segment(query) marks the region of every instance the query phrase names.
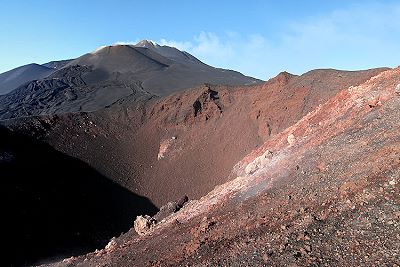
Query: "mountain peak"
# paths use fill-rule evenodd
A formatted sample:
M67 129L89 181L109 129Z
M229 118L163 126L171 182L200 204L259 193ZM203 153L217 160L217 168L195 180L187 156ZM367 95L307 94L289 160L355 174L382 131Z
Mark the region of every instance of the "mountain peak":
M135 46L139 47L154 48L156 46L157 46L159 45L154 42L150 40L142 40L138 42Z

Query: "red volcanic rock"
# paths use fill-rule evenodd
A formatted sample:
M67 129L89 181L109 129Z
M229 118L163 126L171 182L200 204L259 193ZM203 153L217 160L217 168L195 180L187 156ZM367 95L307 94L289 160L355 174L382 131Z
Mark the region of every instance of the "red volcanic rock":
M60 151L82 160L112 180L135 193L146 196L159 207L185 194L192 198L200 198L216 186L231 179L230 174L232 167L247 154L297 121L341 90L364 82L385 69L376 69L358 72L350 72L331 70L315 70L300 76L283 73L261 85L241 87L206 85L145 103L132 103L128 101L114 105L104 110L90 113L78 113L46 118L26 118L18 120L16 128L25 129L30 134L34 134ZM297 133L292 133L296 139ZM44 120L51 120L47 124ZM177 139L171 138L178 135Z
M318 266L328 265L392 266L398 263L400 226L398 218L399 196L400 156L400 99L395 90L400 81L400 68L383 72L358 85L345 88L292 125L273 136L237 163L230 174L233 179L215 188L197 201L192 201L165 221L155 226L151 236L141 237L132 236L118 249L103 255L90 254L72 259L68 264L79 266L94 266L98 265L113 266L144 265L167 266L230 266L236 264L243 266L260 266L264 265L279 266ZM380 105L370 109L369 104L370 99L379 99ZM273 156L260 163L260 159L268 151L273 151ZM256 165L256 171L246 172L248 165ZM292 133L296 142L288 143L288 138ZM67 265L61 262L57 266Z
M268 255L268 262L277 265L330 265L333 260L347 264L362 251L367 251L362 242L367 241L376 246L382 245L363 238L362 231L376 238L379 233L369 228L371 221L368 209L377 218L395 210L393 205L382 211L384 203L395 201L398 154L398 122L396 85L400 84L395 70L386 72L382 69L357 72L346 72L331 70L315 70L300 76L294 76L284 73L262 85L243 87L206 85L144 103L132 101L128 98L100 111L45 117L31 117L7 122L10 128L28 133L64 153L84 162L106 177L132 192L146 197L159 207L184 195L196 200L190 201L178 212L165 217L164 222L152 226L151 234L138 237L133 229L115 240L119 244L110 251L105 250L72 260L74 265L177 265L232 265L237 262L251 266L265 264L264 254ZM346 254L353 242L335 236L337 231L357 240L362 246L352 254ZM378 255L368 251L370 259L382 258L390 263L390 257L380 250ZM207 224L202 222L203 217L212 218L213 223L203 231L191 230ZM298 235L308 232L309 240L297 240ZM382 229L396 236L396 230L383 225ZM368 104L376 99L381 104L371 108ZM305 245L310 245L313 251L306 253ZM387 250L393 254L397 249L392 246Z

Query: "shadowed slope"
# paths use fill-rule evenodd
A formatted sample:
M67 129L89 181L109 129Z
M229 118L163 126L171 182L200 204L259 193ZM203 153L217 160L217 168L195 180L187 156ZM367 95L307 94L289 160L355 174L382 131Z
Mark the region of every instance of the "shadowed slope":
M35 262L53 258L59 258L74 254L78 254L103 247L111 237L116 236L130 228L136 215L145 213L154 214L158 209L147 199L134 194L119 186L98 173L85 163L56 151L49 146L4 128L0 128L0 165L2 196L2 203L7 206L2 215L5 226L2 230L2 242L6 245L2 262L3 266L31 264Z

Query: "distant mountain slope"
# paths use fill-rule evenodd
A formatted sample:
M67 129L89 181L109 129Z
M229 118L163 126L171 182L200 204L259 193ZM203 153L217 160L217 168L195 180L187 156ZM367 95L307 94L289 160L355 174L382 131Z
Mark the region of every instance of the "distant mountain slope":
M45 79L31 82L20 87L8 94L0 97L0 119L6 119L23 117L35 115L58 114L83 111L94 111L111 105L119 100L132 95L134 100L151 98L151 96L142 90L140 86L136 82L126 83L115 80L109 80L105 79L93 84L87 84L81 77L92 73L90 68L77 65L61 69Z
M42 65L34 64L29 64L11 70L0 74L0 95L6 94L12 91L18 87L26 83L34 80L41 79L46 77L55 71L54 69Z
M187 52L183 52L175 48L166 46L161 46L145 40L135 45L117 45L102 47L93 52L82 56L70 62L67 66L79 65L92 67L95 74L91 74L87 79L91 82L97 82L100 80L118 75L118 80L139 80L145 90L154 95L163 96L204 83L235 85L248 85L257 83L262 81L249 77L245 76L239 72L211 67L205 64ZM96 76L95 80L92 76Z
M162 46L143 40L136 45L117 45L102 47L92 52L73 60L56 61L47 63L42 66L34 65L47 71L44 79L35 78L34 81L22 85L8 94L0 97L0 119L7 119L35 115L56 114L83 111L95 111L109 106L116 102L129 97L135 101L149 99L153 97L164 96L205 83L235 85L247 85L260 83L260 80L245 76L238 72L211 67L203 63L191 55L172 47ZM23 72L20 77L26 77Z
M73 60L69 59L70 60L66 60L52 61L41 65L43 66L54 69L59 69L63 67L71 61Z

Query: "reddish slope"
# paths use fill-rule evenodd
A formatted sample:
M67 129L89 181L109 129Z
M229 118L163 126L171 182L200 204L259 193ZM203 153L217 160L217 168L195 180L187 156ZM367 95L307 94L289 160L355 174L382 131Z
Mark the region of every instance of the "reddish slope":
M258 149L251 153L236 165L233 175L240 174L237 178L215 189L198 201L194 201L156 227L151 234L140 238L126 236L104 250L79 257L65 260L55 266L143 266L147 265L162 266L215 266L225 265L256 266L264 265L281 266L285 265L316 266L327 265L331 266L360 265L392 266L398 261L400 226L400 183L400 69L393 69L380 74L361 85L342 91L295 124L266 142Z
M364 82L383 70L377 69L360 72L346 72L331 70L315 70L298 77L283 73L261 86L238 88L218 86L205 86L157 100L147 104L134 105L129 102L117 104L101 112L82 114L73 114L48 119L26 119L29 123L25 124L28 132L43 130L42 139L61 151L85 161L106 176L138 194L148 196L158 207L187 193L190 198L198 198L210 191L213 187L229 180L229 172L237 162L256 147L297 121L320 103L324 102L341 89ZM160 144L170 144L163 158L158 159ZM23 120L18 120L18 129L24 125ZM195 111L194 104L201 105L201 110ZM171 140L174 135L177 139Z

